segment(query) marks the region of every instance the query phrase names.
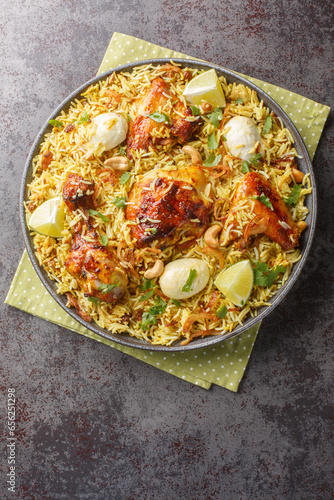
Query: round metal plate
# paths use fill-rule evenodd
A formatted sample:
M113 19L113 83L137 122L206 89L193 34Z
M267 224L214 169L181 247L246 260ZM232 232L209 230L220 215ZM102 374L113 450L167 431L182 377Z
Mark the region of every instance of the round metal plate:
M51 131L50 119L55 119L63 109L65 113L74 99L79 99L81 95L89 86L107 78L113 72L130 71L135 67L145 64L158 65L168 63L170 59L153 59L122 65L88 81L66 98L53 112L41 129L30 151L23 174L20 193L20 212L21 222L25 244L31 261L37 274L46 288L59 305L74 319L91 331L114 342L125 346L153 351L165 351L169 352L190 350L210 346L240 334L270 314L276 306L282 302L293 286L298 278L309 254L315 231L317 206L317 200L315 179L310 158L303 140L289 117L277 104L274 100L258 87L240 75L216 65L212 64L184 59L173 59L174 62L183 66L205 70L214 68L219 76L224 76L229 83L235 82L246 85L257 92L258 96L275 114L281 118L284 124L291 132L295 142L295 147L300 157L299 162L299 169L305 173L309 173L313 190L311 194L306 197L306 205L309 211L307 218L307 228L303 233L300 240L300 245L302 256L299 262L295 264L287 282L272 299L271 307L261 307L256 318L248 318L243 325L224 335L199 338L184 346L176 343L169 347L152 345L145 341L134 338L127 334L114 334L94 324L89 323L84 320L72 309L66 307L67 298L57 294L55 284L48 276L44 269L40 267L36 258L32 239L26 221L24 203L27 199L28 190L27 185L32 181L32 160L38 152L45 134Z

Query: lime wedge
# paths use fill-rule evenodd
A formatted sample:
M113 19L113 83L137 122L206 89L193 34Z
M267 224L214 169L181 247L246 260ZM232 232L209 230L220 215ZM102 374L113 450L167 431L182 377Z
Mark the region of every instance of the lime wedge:
M41 234L57 238L62 237L62 232L64 225L65 214L62 205L62 198L60 195L45 202L36 209L31 216L28 224L31 229Z
M218 275L215 281L215 284L219 290L223 293L228 300L237 306L243 306L247 302L252 290L254 281L253 270L249 260L244 260L233 265Z
M185 88L183 94L188 102L195 105L199 105L203 103L203 101L210 103L213 107L222 107L226 106L225 97L218 77L214 69L210 70L200 74L191 80L189 82Z

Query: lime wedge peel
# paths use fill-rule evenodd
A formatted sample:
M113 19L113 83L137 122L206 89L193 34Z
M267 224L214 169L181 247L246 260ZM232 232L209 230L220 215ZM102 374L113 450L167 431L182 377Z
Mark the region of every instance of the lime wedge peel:
M188 102L195 105L200 105L204 102L208 102L215 107L226 107L226 101L222 87L215 70L212 69L198 75L191 80L189 82L185 88L183 94Z
M233 265L219 274L214 283L219 290L223 293L227 300L240 307L244 306L248 299L252 291L254 283L254 275L250 260L243 260Z
M64 228L65 213L62 205L63 201L61 195L48 200L41 204L32 214L28 222L28 226L34 231L40 234L56 238L63 237L62 232Z

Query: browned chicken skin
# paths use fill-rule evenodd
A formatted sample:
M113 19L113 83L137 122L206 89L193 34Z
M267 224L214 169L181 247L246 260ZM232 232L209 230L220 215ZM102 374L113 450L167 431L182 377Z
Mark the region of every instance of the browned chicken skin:
M168 85L161 77L157 77L152 82L151 87L146 95L135 104L136 119L129 122L129 129L127 137L128 155L131 159L131 151L141 149L147 151L149 147L159 144L163 140L167 141L170 136L178 142L182 144L188 140L199 122L195 121L187 121L174 111L176 111L182 114L185 118L192 115L191 109L184 106L182 102L173 94ZM164 112L169 118L169 123L158 123L146 115L154 113L156 111ZM173 107L171 112L164 111L164 108L170 99L166 96L171 96ZM162 136L157 138L154 134L157 131L162 131Z
M236 190L230 209L230 213L246 199L249 200L249 208L254 202L254 217L251 223L247 227L244 234L244 243L247 243L248 237L257 234L264 234L273 241L280 244L284 250L289 250L295 247L298 243L300 232L295 223L286 205L281 197L274 187L263 176L256 172L250 172L245 174ZM267 197L272 205L272 209L257 198L263 196ZM230 241L237 237L232 228Z
M189 237L191 243L202 235L208 223L208 213L210 204L201 197L207 184L206 176L201 169L192 165L181 170L166 171L157 169L147 173L138 181L130 193L129 200L125 214L127 219L139 223L131 227L131 236L137 239L137 246L141 247L159 239L161 245L168 240L168 244L175 243L181 238L180 231L183 231L182 237Z
M85 221L86 229L84 236L81 234L82 224L76 226L77 231L74 235L70 251L65 263L66 268L77 280L86 295L91 297L95 297L102 301L110 303L115 302L123 295L128 282L126 274L123 270L118 267L117 261L109 249L101 244L98 233L93 226L93 218L89 216L88 209L93 209L94 205L92 196L94 188L94 182L88 183L80 176L76 174L69 174L66 180L63 190L63 198L70 211L80 208L85 213L87 220Z
M68 207L71 212L79 208L85 211L94 207L93 198L92 198L95 186L94 182L88 182L82 177L77 174L71 173L67 176L63 190L63 197L64 201Z
M80 285L88 296L92 296L109 303L117 301L123 294L127 285L127 277L124 271L119 268L116 261L108 249L100 244L97 232L91 228L85 235L94 241L87 241L78 232L74 236L71 248L65 264L67 269L78 281Z

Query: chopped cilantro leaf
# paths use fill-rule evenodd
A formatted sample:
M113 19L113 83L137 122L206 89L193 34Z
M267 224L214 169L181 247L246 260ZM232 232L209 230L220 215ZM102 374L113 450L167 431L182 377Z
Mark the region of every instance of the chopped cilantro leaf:
M285 199L284 200L286 204L291 206L294 207L295 207L298 201L300 195L301 189L301 185L299 184L295 184L293 187L290 195L289 198Z
M219 319L223 319L226 315L228 311L227 307L225 305L221 306L217 311L216 314Z
M251 197L252 199L257 200L264 204L266 206L271 210L273 211L273 206L270 200L267 196L263 195L259 196L255 196Z
M155 122L160 123L166 122L169 123L169 118L165 113L161 113L161 112L156 111L150 114L146 114L147 117L149 117L155 121Z
M186 281L181 290L184 292L190 292L191 288L192 285L197 275L197 270L195 269L191 269L189 273L189 275Z
M156 229L155 227L151 229L151 234L154 235L157 233L157 227Z
M253 165L257 167L258 166L258 162L261 158L261 154L259 153L257 154L256 154L248 160L253 164Z
M272 119L271 115L268 115L265 120L263 128L263 134L268 134L270 131L272 127Z
M241 170L243 174L250 172L249 165L250 164L246 161L245 160L242 164Z
M219 127L219 124L223 117L223 112L221 108L217 107L218 108L215 108L213 112L208 115L208 117L213 125L217 128Z
M100 235L100 241L102 245L102 246L106 246L108 243L108 237L105 233L105 235Z
M243 99L239 97L239 99L238 97L235 101L236 104L242 104L243 103Z
M141 302L147 300L151 297L152 297L152 296L154 292L154 288L156 287L154 287L145 294L140 297L139 300Z
M208 148L213 150L217 148L218 146L218 141L214 133L213 133L208 136L208 140L207 144Z
M126 205L126 198L124 197L115 197L112 201L112 202L117 208L124 209Z
M106 223L109 222L109 218L106 216L95 210L91 209L88 210L88 211L91 216L98 216L102 221Z
M57 120L51 119L48 123L53 126L59 128L63 126L63 123L61 121Z
M98 297L89 296L88 295L87 300L95 304L99 304L100 303L100 299L96 298Z
M126 157L127 155L125 149L121 146L119 146L119 150L121 155Z
M216 156L215 156L213 152L212 152L208 158L203 164L206 167L213 167L218 165L222 157L222 155L220 154Z
M152 280L153 279L149 279L143 278L142 283L141 282L140 288L142 291L146 291L152 288L155 288L155 285L153 285Z
M181 308L181 302L175 299L170 299L170 302L175 305L175 306L179 308L180 306Z
M223 135L222 134L221 138L223 141L227 141L227 138Z
M150 308L148 312L144 312L142 318L142 322L140 323L140 327L143 331L148 330L149 326L157 324L157 320L156 316L160 315L161 314L165 311L167 304L160 296L159 297L155 299L155 305L151 307Z
M281 265L275 267L270 270L268 264L262 262L257 265L254 269L254 284L260 286L264 286L270 288L274 282L278 275L280 273L285 271L285 267Z
M190 106L190 108L192 112L193 116L197 116L200 115L200 111L198 107L196 106Z
M150 308L151 313L157 315L162 314L165 310L167 306L167 304L159 295L155 300L155 305Z
M131 118L129 114L128 115L126 112L125 117L128 123L129 121L130 123Z
M131 176L130 175L128 172L126 172L122 174L120 178L120 182L123 186L124 185L129 181Z
M117 283L111 284L101 284L98 288L98 290L102 292L104 294L108 294L106 293L110 292L119 286L120 284L118 281Z
M88 123L90 120L90 118L86 111L83 111L81 115L80 120L78 122L79 124Z

